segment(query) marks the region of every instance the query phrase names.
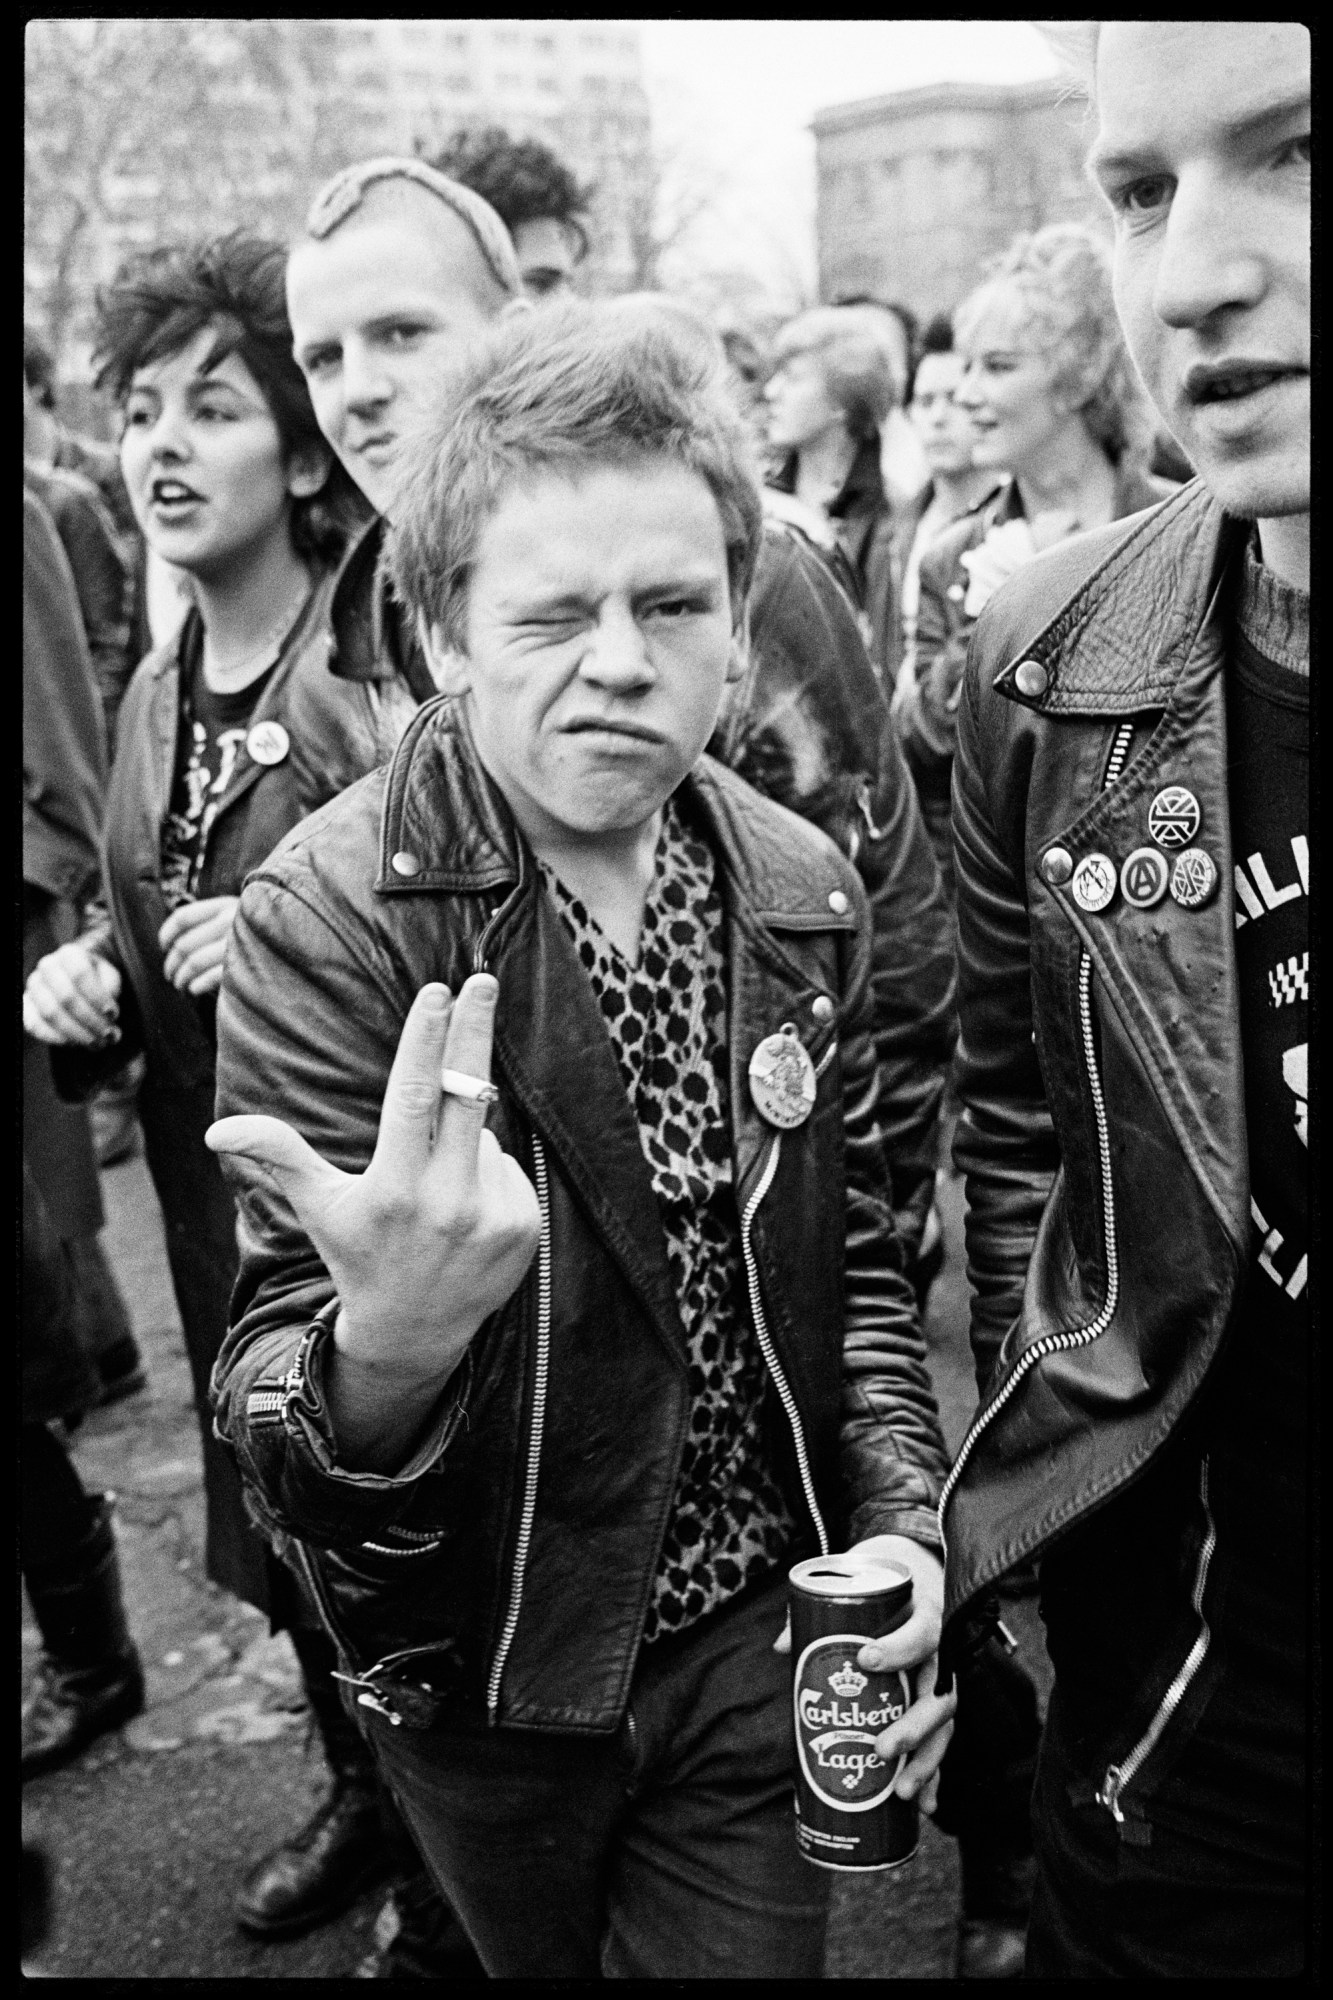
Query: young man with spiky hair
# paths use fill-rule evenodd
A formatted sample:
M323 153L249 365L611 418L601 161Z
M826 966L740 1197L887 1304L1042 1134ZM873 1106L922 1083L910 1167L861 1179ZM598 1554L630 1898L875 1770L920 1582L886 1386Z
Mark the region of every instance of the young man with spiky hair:
M908 776L882 714L883 705L849 606L819 558L781 527L767 523L753 586L748 667L729 693L710 748L757 787L821 827L855 863L871 899L881 1122L893 1180L895 1220L910 1258L922 1239L933 1181L942 1080L954 1037L952 947L947 914ZM328 440L378 513L344 567L333 606L333 672L362 681L383 720L385 757L434 681L382 557L405 449L432 407L439 383L462 344L499 315L526 311L503 228L478 197L418 161L381 159L348 167L314 197L307 232L289 259L288 293L297 353ZM399 1926L388 1952L393 1963L443 1965L432 1938L442 1932L438 1912L420 1882L395 1891ZM633 301L615 301L603 311L632 310Z
M940 1573L934 1512L945 1461L876 1121L870 927L860 880L831 843L703 755L739 646L762 520L738 416L691 346L568 306L499 329L442 389L395 496L394 586L423 629L444 695L416 716L392 763L313 819L250 880L238 918L220 1012L220 1121L211 1134L240 1188L246 1248L232 1334L215 1376L218 1415L263 1514L310 1578L415 1838L493 1977L819 1976L829 1878L798 1856L792 1827L790 1669L780 1650L787 1567L802 1554L847 1548L906 1568L916 1595L909 1623L857 1655L867 1676L907 1670L914 1699L873 1741L905 1797L932 1792L954 1702L935 1688Z
M1307 1970L1309 1427L1317 1396L1309 1313L1307 1144L1309 631L1309 32L1298 23L1117 21L1079 24L1096 135L1089 165L1114 217L1116 303L1140 376L1199 477L1154 509L1060 545L990 599L973 638L960 709L953 808L959 913L964 1110L955 1151L966 1177L974 1342L990 1386L945 1490L950 1631L998 1575L1037 1554L1055 1682L1034 1803L1039 1866L1027 1968L1034 1977L1294 1978Z

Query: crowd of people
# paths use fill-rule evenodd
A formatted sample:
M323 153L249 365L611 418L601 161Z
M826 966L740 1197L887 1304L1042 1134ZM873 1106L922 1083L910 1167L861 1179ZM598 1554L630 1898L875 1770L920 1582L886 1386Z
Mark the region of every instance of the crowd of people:
M1306 1969L1311 1356L1308 1299L1308 33L1296 24L1088 23L1069 30L1114 235L1063 222L1018 236L947 317L861 296L803 311L765 344L664 293L578 298L590 192L539 142L465 133L437 157L356 161L321 188L293 245L234 234L136 251L96 296L96 383L118 412L118 452L64 427L50 354L25 333L22 1574L44 1649L23 1719L23 1776L56 1768L142 1709L145 1679L120 1589L110 1496L84 1489L68 1441L88 1410L145 1384L131 1317L102 1248L98 1172L141 1130L195 1388L211 1578L289 1633L330 1773L319 1809L237 1884L236 1921L258 1939L297 1936L386 1884L385 1977L820 1977L830 1882L793 1840L787 1571L840 1551L908 1573L912 1615L857 1656L864 1675L907 1674L912 1700L873 1750L961 1849L962 1976L1289 1976ZM978 1408L957 1454L946 1451L920 1326L944 1251L938 1193L953 1129L964 1190ZM1047 1717L1000 1616L1001 1596L1039 1591L1055 1685Z

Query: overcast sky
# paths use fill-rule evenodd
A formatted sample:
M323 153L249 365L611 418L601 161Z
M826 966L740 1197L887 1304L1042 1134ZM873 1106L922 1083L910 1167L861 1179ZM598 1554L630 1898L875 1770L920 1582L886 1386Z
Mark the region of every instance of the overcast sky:
M1020 21L713 20L685 19L642 22L647 80L656 128L666 144L710 176L718 188L713 215L696 229L693 246L709 262L736 261L778 281L795 266L808 284L813 276L814 150L808 123L817 109L947 79L1009 82L1052 74L1056 65L1035 27Z

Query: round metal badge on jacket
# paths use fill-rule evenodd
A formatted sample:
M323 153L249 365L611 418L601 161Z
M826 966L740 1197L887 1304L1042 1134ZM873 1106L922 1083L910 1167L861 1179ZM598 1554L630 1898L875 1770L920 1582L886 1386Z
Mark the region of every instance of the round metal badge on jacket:
M279 764L288 756L290 749L290 738L284 726L275 720L264 720L254 724L246 737L246 750L253 761L264 766L273 766Z
M756 1109L765 1121L781 1130L796 1128L808 1118L816 1100L817 1086L814 1066L792 1023L784 1023L778 1033L766 1037L756 1048L750 1060L748 1072L751 1093Z

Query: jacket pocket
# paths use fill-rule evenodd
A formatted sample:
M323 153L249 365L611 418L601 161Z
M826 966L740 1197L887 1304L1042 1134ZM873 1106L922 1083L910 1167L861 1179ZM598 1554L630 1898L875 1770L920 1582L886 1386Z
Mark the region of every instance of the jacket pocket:
M1121 1755L1107 1764L1095 1797L1119 1825L1124 1825L1126 1804L1131 1800L1135 1788L1143 1785L1169 1729L1201 1676L1212 1646L1212 1631L1204 1604L1217 1544L1216 1526L1209 1498L1209 1457L1206 1453L1200 1461L1198 1493L1204 1528L1194 1560L1189 1607L1197 1628L1145 1725Z

